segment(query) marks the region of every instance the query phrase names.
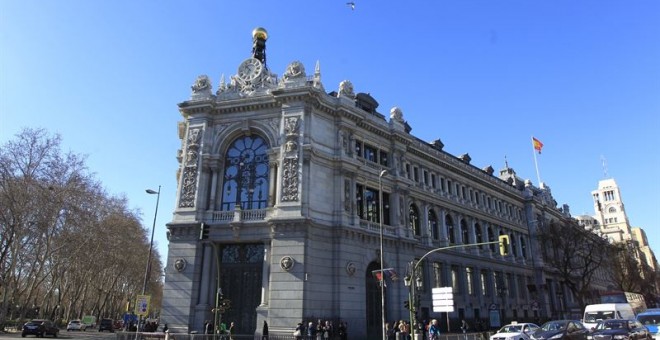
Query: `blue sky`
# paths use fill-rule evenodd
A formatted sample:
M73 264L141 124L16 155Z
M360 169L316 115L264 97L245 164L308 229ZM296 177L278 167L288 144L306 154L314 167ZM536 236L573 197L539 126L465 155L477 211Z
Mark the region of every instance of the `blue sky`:
M506 158L519 176L538 184L530 138L534 135L545 144L538 161L541 180L549 185L558 204L570 204L572 215L593 214L591 192L606 175L619 183L631 225L645 228L653 249L660 251L660 134L660 2L656 0L503 0L357 1L353 11L344 1L315 0L297 1L166 1L0 0L0 144L11 138L24 127L42 127L63 137L64 149L88 156L87 164L110 193L129 197L131 207L141 209L146 228L151 228L156 200L144 190L162 186L155 241L163 259L166 254L165 224L170 221L175 203L178 138L177 122L182 120L176 104L190 98L190 87L198 75L208 74L216 90L221 75L233 76L240 62L251 55L251 30L260 26L268 29L267 66L280 76L291 61L302 61L310 75L319 60L326 91L336 90L341 80L352 80L356 92L370 93L380 104L378 111L388 116L391 106L400 107L415 136L426 141L441 139L447 151L455 155L469 153L475 166L502 169Z

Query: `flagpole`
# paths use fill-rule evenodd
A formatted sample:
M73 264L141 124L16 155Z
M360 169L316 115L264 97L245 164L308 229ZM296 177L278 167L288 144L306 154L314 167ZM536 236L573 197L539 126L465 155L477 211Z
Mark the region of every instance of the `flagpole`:
M537 177L539 189L541 186L541 181L539 169L537 160L536 151L534 143L534 138L532 135L531 139L532 143L532 148L534 159L535 166Z

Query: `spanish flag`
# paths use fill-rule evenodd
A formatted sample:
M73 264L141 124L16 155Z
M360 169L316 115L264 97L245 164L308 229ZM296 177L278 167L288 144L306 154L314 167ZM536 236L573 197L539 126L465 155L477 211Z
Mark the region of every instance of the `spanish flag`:
M538 151L539 154L541 154L542 146L543 148L543 143L539 140L534 137L532 137L533 144L533 148Z

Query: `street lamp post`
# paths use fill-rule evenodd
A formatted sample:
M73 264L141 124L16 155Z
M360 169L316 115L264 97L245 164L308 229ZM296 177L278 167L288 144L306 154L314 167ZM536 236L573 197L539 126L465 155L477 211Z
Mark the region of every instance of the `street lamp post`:
M151 189L146 189L146 193L151 194L157 194L157 199L155 211L152 228L149 249L147 263L144 278L142 290L143 296L146 292L146 288L148 280L148 276L150 271L150 267L152 255L153 243L155 229L159 203L160 191L161 186L159 184L158 191L155 191Z
M151 194L157 194L157 199L155 211L152 228L149 249L147 262L144 277L142 291L142 295L145 295L150 271L152 254L153 246L153 242L157 216L159 203L160 194L160 190L161 186L159 184L158 191L155 191L151 189L145 189L146 193ZM137 337L137 333L140 329L140 321L138 321L138 326L136 332L136 339Z
M384 283L385 277L384 273L383 250L383 204L382 181L382 177L388 174L387 170L381 170L378 180L379 184L379 214L380 236L380 274L381 304L382 339L385 340L386 338L386 328L385 305L385 296Z

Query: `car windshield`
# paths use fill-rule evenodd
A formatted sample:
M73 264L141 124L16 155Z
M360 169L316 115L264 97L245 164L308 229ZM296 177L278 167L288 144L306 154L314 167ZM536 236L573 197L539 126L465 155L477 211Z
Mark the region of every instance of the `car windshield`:
M566 322L549 322L545 324L540 328L544 331L553 331L564 330L566 327Z
M626 328L626 323L622 321L606 321L598 324L596 328L598 330L607 330L618 329L622 329Z
M521 332L522 325L507 325L503 327L497 332L502 333L514 333Z
M585 322L594 322L602 320L611 319L615 318L614 317L614 311L596 311L592 312L589 312L585 313L585 317L584 318Z
M639 315L636 319L645 325L656 325L660 324L660 315Z
M69 322L72 324L77 324L81 322L78 320L73 320Z

